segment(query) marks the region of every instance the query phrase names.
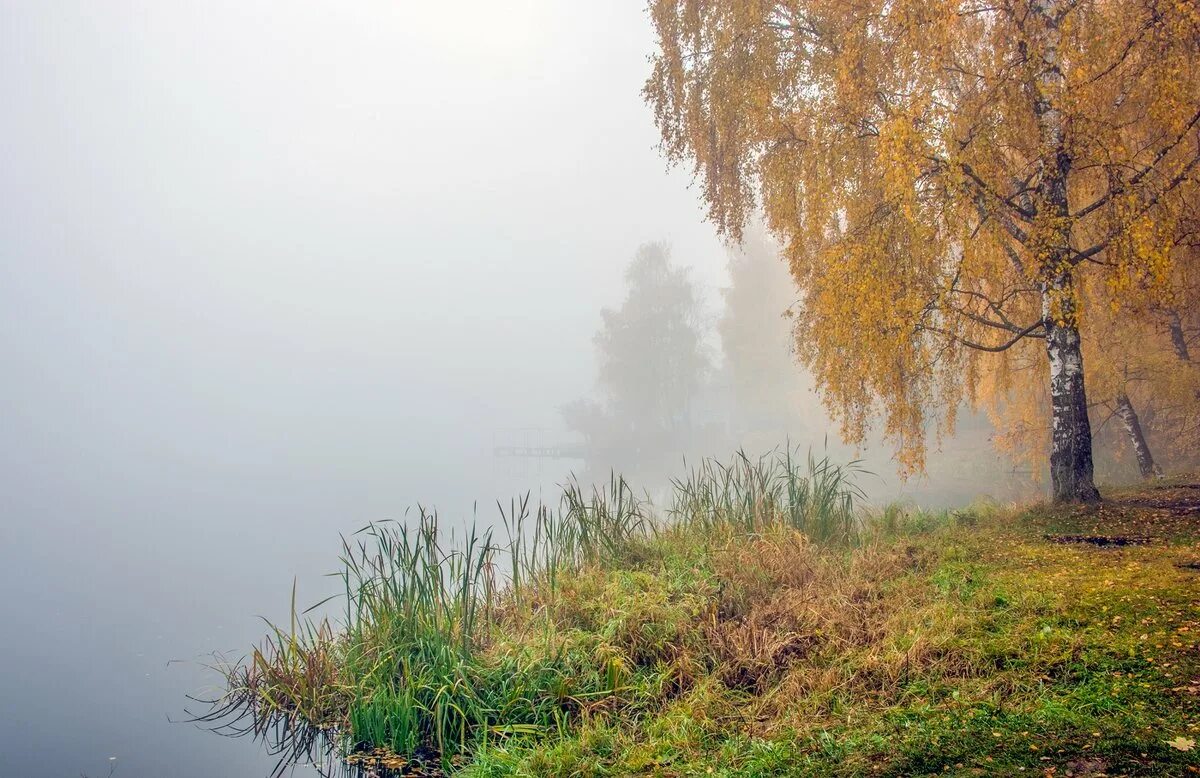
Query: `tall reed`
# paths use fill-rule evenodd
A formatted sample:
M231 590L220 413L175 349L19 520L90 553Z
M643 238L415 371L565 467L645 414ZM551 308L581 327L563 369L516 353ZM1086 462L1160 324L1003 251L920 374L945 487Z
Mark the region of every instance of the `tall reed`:
M766 525L782 522L821 542L847 542L853 539L861 528L856 504L863 499L863 493L853 480L863 472L856 461L846 465L835 465L826 458L817 458L810 452L803 458L789 446L752 459L739 449L728 464L712 459L704 459L684 477L673 480L674 501L669 513L676 522L712 529L718 526L728 526L745 533L759 532Z
M528 495L498 507L505 538L473 524L458 541L440 530L437 512L420 507L411 521L372 523L343 541L340 577L344 603L343 622L336 629L326 621L315 622L294 610L288 630L271 624L269 637L246 660L223 667L227 691L199 719L230 733L264 738L285 763L381 746L401 760L434 759L446 764L497 738L560 729L583 703L617 693L621 675L610 661L569 653L549 642L538 653L496 657L486 652L496 638L502 612L553 594L563 578L590 567L610 569L632 566L637 546L649 543L665 524L700 533L723 527L751 534L783 522L822 542L847 542L857 531L855 503L862 495L852 480L857 466L842 467L786 449L752 460L740 451L729 464L705 459L684 478L673 482L673 499L661 523L621 476L613 475L607 485L585 489L573 477L563 487L558 507L532 504Z

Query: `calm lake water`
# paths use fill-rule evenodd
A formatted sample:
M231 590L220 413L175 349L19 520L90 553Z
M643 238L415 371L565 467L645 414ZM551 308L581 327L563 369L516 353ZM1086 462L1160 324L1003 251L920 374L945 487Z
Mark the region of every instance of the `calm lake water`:
M162 440L157 445L136 434L50 449L10 419L8 435L28 445L0 447L4 475L0 482L0 613L3 625L0 667L0 778L105 777L116 756L114 777L266 776L275 763L256 742L218 737L185 722L186 695L211 691L216 678L201 666L212 651L243 652L264 634L258 615L286 620L293 577L297 579L299 604L312 603L329 593L332 581L321 576L337 567L338 532L353 532L370 519L400 516L422 487L434 502L450 492L450 485L396 453L396 478L369 467L354 479L333 464L308 467L226 430L241 453L210 456L197 435L189 437L190 451ZM485 475L475 486L481 494L505 486L506 477L489 478L494 463L483 453L468 465ZM469 500L441 499L448 525L471 513Z
M386 467L364 467L356 477L329 461L297 462L286 450L239 436L235 427L210 435L192 431L185 448L176 440L147 440L144 434L106 435L98 442L78 441L73 448L10 423L10 440L24 440L24 448L5 447L0 497L5 521L0 526L0 604L5 634L0 651L0 778L106 776L114 756L117 776L266 776L275 763L256 742L221 738L185 722L186 695L212 691L216 678L201 666L215 650L239 655L262 636L264 626L257 616L286 621L292 581L297 579L300 606L322 599L336 582L322 576L336 568L340 532L352 532L371 519L400 517L421 488L443 507L444 526L461 525L473 510L470 501L448 497L457 486L438 474L437 462L393 454L395 478ZM515 493L518 482L550 490L553 476L499 471L487 451L451 471L471 468L484 476L473 486L476 493ZM237 453L207 447L225 439L238 442ZM493 504L481 499L480 520L495 518Z

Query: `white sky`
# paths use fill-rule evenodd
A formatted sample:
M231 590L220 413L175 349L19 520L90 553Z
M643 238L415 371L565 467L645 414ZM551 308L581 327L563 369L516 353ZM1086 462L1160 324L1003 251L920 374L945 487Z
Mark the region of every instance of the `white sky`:
M667 239L710 293L722 282L725 255L682 172L666 173L649 111L639 98L652 38L639 2L232 2L0 0L0 559L0 624L0 776L106 775L110 754L123 760L118 776L246 774L253 750L163 723L164 712L179 713L181 680L163 670L166 661L212 648L244 648L262 629L250 616L285 603L293 574L308 582L334 566L338 534L422 500L487 506L508 483L494 476L489 453L497 429L555 423L557 405L589 391L599 307L619 300L622 269L641 241Z

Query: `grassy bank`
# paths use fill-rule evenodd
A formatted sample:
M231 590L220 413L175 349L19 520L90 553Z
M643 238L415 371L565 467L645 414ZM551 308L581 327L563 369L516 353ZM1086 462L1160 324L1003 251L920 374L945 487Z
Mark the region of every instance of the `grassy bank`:
M597 492L569 486L556 510L516 503L504 509L500 532L444 540L429 513L408 525L375 525L347 541L343 555L346 611L337 628L301 621L277 630L249 659L228 669L228 693L211 714L236 730L259 734L288 757L319 752L352 753L352 763L422 774L449 772L473 776L1070 774L1185 775L1200 769L1192 739L1200 739L1200 594L1196 532L1199 489L1179 481L1117 496L1099 509L1010 509L986 505L938 514L896 507L872 514L857 507L852 471L783 456L701 467L677 483L674 505L657 517L619 479ZM1118 534L1127 545L1095 545Z

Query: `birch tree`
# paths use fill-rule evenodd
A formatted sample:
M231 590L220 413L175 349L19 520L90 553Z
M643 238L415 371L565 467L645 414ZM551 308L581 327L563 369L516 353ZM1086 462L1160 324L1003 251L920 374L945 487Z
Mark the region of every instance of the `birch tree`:
M928 433L952 427L954 408L986 386L1012 391L1012 365L1040 350L1040 382L1049 398L1049 463L1054 498L1063 502L1096 500L1081 331L1091 305L1118 305L1131 289L1151 288L1171 278L1181 214L1197 195L1200 108L1199 19L1195 3L1151 0L652 0L649 8L658 43L646 88L668 159L692 165L714 223L735 241L749 218L760 209L784 247L800 294L799 349L848 439L862 439L869 419L878 412L905 465L920 468ZM1083 281L1101 296L1086 300L1079 290Z

